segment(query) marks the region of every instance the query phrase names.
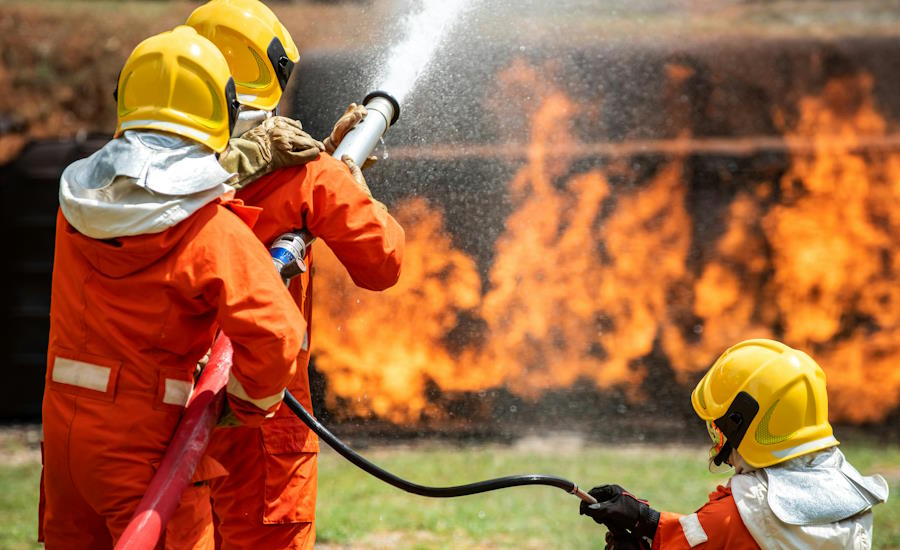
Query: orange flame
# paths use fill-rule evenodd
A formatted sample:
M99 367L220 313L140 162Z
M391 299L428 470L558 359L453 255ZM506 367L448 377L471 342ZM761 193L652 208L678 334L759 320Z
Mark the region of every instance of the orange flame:
M659 345L681 382L687 383L729 345L749 337L776 337L811 353L828 373L833 420L876 421L900 401L900 251L900 154L852 152L859 136L884 135L886 125L871 103L871 77L860 76L829 82L821 96L802 99L796 124L784 133L787 143L814 140L813 154L796 154L780 182L762 182L737 195L724 213L726 226L707 259L694 268L689 266L693 234L681 159L664 161L650 178L640 178L619 162L571 175L572 163L566 152L574 142L573 122L586 111L550 85L533 88L539 105L532 119L527 159L508 186L513 209L497 242L485 292L473 260L453 247L439 212L420 199L408 200L393 210L407 231L407 249L400 284L380 295L355 288L335 258L323 247L317 248L317 295L314 343L317 368L327 376L331 408L341 397L352 415L374 414L398 423L443 416L425 395L430 382L445 391L471 391L503 386L525 397L536 397L549 388L568 387L583 378L601 387L623 385L635 398L644 375L640 365ZM448 349L447 336L463 312L484 322L480 339L465 349ZM518 62L501 79L516 93L540 73ZM684 80L684 70L668 67L671 79ZM496 101L501 116L506 102Z
M799 122L787 136L812 138L817 152L810 156L797 156L781 181L782 201L767 214L762 224L772 249L774 275L771 285L787 342L812 351L827 372L833 416L853 421L877 420L900 401L900 370L896 367L900 354L900 223L900 154L850 152L860 137L885 134L885 123L872 104L872 77L866 74L831 80L820 97L808 97L801 100Z
M820 97L806 97L800 102L798 121L786 134L787 143L813 140L813 154L795 154L788 169L778 183L780 202L765 212L759 200L767 197L767 182L757 185L758 196L740 193L729 208L727 231L717 244L715 260L707 263L695 285L694 311L704 324L703 337L694 346L675 341L667 353L676 368L689 371L705 368L726 346L748 337L780 337L788 344L810 352L827 373L831 420L878 421L900 402L900 309L900 162L900 154L855 152L860 139L885 135L885 122L875 109L871 97L872 78L865 74L828 81Z
M443 337L456 325L459 312L472 309L478 305L481 293L481 284L473 259L452 247L449 236L444 232L442 215L421 199L413 199L395 208L393 214L405 228L407 241L401 276L398 284L381 294L356 288L343 267L326 246L315 244L316 293L313 344L316 355L316 367L328 378L328 405L334 410L339 396L347 399L350 409L342 412L357 415L373 414L397 422L412 420L429 410L425 394L426 382L431 379L442 385L451 385L458 366L443 344ZM430 411L431 415L439 415L441 411Z

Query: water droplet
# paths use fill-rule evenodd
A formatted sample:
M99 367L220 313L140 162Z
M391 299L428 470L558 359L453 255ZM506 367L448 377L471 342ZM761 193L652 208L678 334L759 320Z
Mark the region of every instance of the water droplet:
M380 137L379 139L382 147L382 159L388 159L389 155L386 144L384 140L382 135L381 139Z
M478 513L478 517L479 519L483 519L486 517L486 513L483 511L479 511Z

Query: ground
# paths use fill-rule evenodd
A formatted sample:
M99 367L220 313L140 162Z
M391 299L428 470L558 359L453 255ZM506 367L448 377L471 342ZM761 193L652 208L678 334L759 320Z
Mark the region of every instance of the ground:
M321 454L318 514L318 548L329 550L384 549L434 549L451 547L463 549L546 548L578 548L602 545L603 529L577 514L578 500L555 488L526 487L449 500L429 499L405 494L361 472L328 449ZM577 433L560 436L525 438L512 445L484 444L451 445L426 442L413 445L377 446L363 450L368 459L410 480L427 484L455 484L516 473L543 473L559 475L586 486L607 482L618 482L662 509L690 512L704 502L709 491L726 477L709 474L705 467L705 448L681 445L601 445L585 442ZM39 548L33 541L36 530L36 510L40 466L39 427L0 428L0 548L15 550ZM884 447L870 441L852 440L843 442L843 450L862 473L880 473L888 479L894 497L875 511L875 549L900 549L900 446Z

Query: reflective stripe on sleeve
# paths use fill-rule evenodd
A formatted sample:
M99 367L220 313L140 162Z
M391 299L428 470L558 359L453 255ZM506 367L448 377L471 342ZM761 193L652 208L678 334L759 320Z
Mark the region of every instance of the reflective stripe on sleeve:
M696 513L683 516L678 519L687 541L692 548L708 541L708 537L703 528Z
M106 393L110 377L111 368L57 356L54 360L53 372L51 377L53 381Z
M284 389L272 395L257 399L250 397L244 388L237 379L231 374L227 384L227 393L232 395L242 400L250 403L264 410L268 409L282 400L284 393Z

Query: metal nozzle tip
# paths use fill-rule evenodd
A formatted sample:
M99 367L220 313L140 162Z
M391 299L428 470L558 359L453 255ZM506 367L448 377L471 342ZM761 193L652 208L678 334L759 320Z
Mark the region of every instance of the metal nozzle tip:
M377 97L385 98L393 107L393 114L390 124L392 126L396 123L400 115L400 105L396 98L387 92L380 90L375 90L366 95L363 101L363 105L367 104L371 100Z

